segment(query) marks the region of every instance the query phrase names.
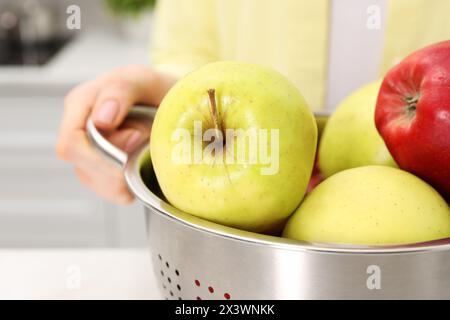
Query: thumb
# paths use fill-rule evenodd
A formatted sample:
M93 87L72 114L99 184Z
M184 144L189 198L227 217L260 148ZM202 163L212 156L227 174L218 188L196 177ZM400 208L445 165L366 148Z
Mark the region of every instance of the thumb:
M133 105L138 102L136 91L131 86L124 82L111 85L100 91L93 108L93 119L94 123L99 129L108 130L113 130L119 127L126 117Z

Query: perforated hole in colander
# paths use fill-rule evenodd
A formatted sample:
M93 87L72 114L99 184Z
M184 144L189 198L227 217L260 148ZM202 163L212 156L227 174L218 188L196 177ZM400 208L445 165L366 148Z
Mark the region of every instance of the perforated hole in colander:
M194 285L201 294L196 297L197 300L202 300L203 298L208 299L222 299L229 300L232 298L231 297L230 293L226 292L222 294L217 291L214 287L210 285L204 287L200 281L201 280L195 279L193 283L194 283Z
M160 282L164 292L165 292L165 300L175 299L182 300L182 288L179 282L181 274L178 268L171 268L171 263L165 259L161 254L158 254L157 257L159 261L160 277ZM220 299L231 300L231 294L228 292L223 293L223 290L222 292L212 285L202 285L199 279L196 279L192 282L198 291L198 295L192 298L197 300L208 299Z
M161 254L158 254L157 257L160 263L160 283L165 293L165 300L174 299L182 300L182 290L181 286L178 282L180 278L180 272L178 269L172 270L169 261L165 260Z

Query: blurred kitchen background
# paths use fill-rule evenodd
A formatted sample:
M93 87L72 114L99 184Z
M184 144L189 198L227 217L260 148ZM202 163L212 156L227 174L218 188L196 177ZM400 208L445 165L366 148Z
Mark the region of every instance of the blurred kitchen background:
M109 204L88 191L77 182L71 167L56 158L54 147L57 138L58 124L62 113L64 95L77 84L123 64L149 64L148 49L152 18L151 5L145 8L143 13L135 14L136 8L126 8L127 1L110 1L109 7L106 0L0 0L0 248L71 247L137 247L146 245L144 217L142 210L137 204L123 208ZM111 3L121 5L133 14L124 16L111 9ZM81 29L77 29L77 8L80 8Z

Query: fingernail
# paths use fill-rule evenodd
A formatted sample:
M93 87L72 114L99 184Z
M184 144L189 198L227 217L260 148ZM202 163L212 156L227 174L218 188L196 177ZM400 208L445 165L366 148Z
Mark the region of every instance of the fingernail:
M119 104L114 100L109 100L105 102L104 102L99 109L95 115L95 120L100 123L104 124L109 125L113 124L119 110Z
M140 144L142 136L140 132L138 131L136 131L132 133L128 139L125 146L125 151L130 152L131 152Z

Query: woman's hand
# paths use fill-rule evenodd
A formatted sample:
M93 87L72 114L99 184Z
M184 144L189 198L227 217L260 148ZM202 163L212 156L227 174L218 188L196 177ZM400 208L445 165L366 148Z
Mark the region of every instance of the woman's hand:
M137 104L153 106L158 106L165 95L176 81L176 79L143 66L127 66L80 85L73 89L65 98L63 119L61 123L59 139L57 146L57 153L60 158L73 165L80 181L89 188L110 201L119 204L126 204L132 201L133 197L128 190L121 170L102 158L89 142L86 131L86 122L91 115L96 126L115 145L128 153L149 138L150 129L137 122L129 122L123 123L131 107Z

